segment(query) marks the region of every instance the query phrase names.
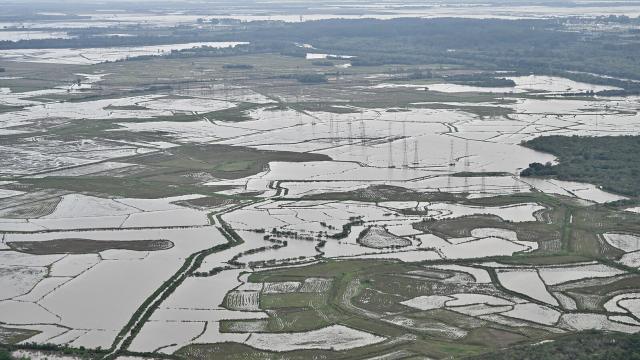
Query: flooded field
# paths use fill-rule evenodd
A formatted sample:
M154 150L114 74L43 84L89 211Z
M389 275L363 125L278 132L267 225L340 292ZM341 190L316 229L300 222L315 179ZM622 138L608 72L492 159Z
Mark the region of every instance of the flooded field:
M591 329L628 334L640 332L640 215L638 197L597 183L580 182L558 176L522 176L531 163L547 168L563 163L559 157L533 149L525 142L543 136L640 136L640 97L632 94L618 95L624 88L552 75L526 75L496 71L492 76L497 86L460 81L454 76L477 76L478 71L459 64L429 68L435 75L412 80L412 72L395 65L351 66L357 57L328 55L304 44L301 53L188 57L179 51L205 46L225 51L246 43L238 41L114 47L11 49L0 51L0 159L0 337L19 348L14 355L41 359L76 359L55 352L64 347L88 349L92 358L135 359L137 355L211 360L220 354L240 354L249 359L277 356L396 359L421 356L436 359L451 358L454 344L463 357L516 345L540 343ZM415 8L390 5L356 14L346 5L303 15L304 19L343 17L449 17L451 8L417 4ZM140 14L103 12L89 15L92 26L129 23L179 24L197 19L193 14ZM0 31L0 42L66 37L77 21L66 21L25 25L25 30ZM520 17L567 16L592 7L553 8L517 7ZM212 17L298 21L292 14L237 14ZM454 13L462 17L485 17L485 5L470 5ZM510 6L490 10L497 17L515 17ZM597 153L583 161L602 160L607 154ZM627 7L615 6L611 13L628 11Z
M149 56L158 56L169 53L176 50L190 49L200 47L209 47L220 48L231 47L241 44L236 42L206 42L202 43L190 43L152 46L130 47L97 48L75 49L36 49L4 50L0 55L0 59L9 61L42 63L86 65L104 62L111 62L125 59L130 57Z
M357 19L368 18L383 19L406 18L448 18L455 17L481 19L488 18L511 19L536 19L554 17L595 16L612 14L633 17L640 15L640 11L635 4L615 3L594 4L587 1L576 1L570 6L562 6L554 4L502 3L467 3L451 4L439 2L423 2L409 1L397 2L375 1L354 1L344 2L322 1L311 6L301 1L272 1L265 3L253 4L249 7L231 2L222 8L208 8L204 10L195 6L166 9L164 13L159 11L144 12L139 8L124 10L128 7L123 5L116 9L111 8L93 12L84 10L76 13L81 17L77 19L65 18L69 13L51 13L51 18L43 21L0 22L0 27L4 28L23 27L29 29L52 28L71 28L129 26L142 24L155 27L194 24L203 16L214 19L245 21L272 21L295 22L335 19Z
M192 143L214 142L263 150L309 152L328 155L330 162L273 162L256 174L233 179L193 178L203 186L192 194L208 189L232 196L251 192L258 197L246 204L216 208L188 205L207 195L151 199L88 195L65 188L47 193L50 201L26 188L7 193L0 221L3 237L3 288L11 290L0 303L5 324L42 332L28 341L109 348L135 309L192 254L225 243L228 235L243 244L205 256L193 272L207 277L189 277L153 312L129 346L132 351L172 353L186 346L234 341L261 350L288 351L307 349L347 351L391 341L389 335L364 332L329 321L326 327L314 329L294 321L291 330L275 329L267 298L296 293L323 307L327 300L325 294L337 280L307 278L295 283L247 283L246 270L313 263L326 258L344 261L395 259L403 262L465 260L467 265L428 265L411 273L412 282L445 282L451 291L429 294L429 290L399 299L396 306L423 312L442 311L516 329L530 328L553 333L590 329L637 332L634 293L600 300L610 312L596 317L574 312L598 306L572 293L581 282L612 282L632 275L619 269L593 263L541 266L528 266L484 262L480 259L551 250L563 240L552 229L534 231L531 225L542 227L550 207L536 198L536 193L576 200L583 206L620 199L591 185L558 181L520 178L514 170L532 162L554 161L554 157L520 147L519 142L545 133L580 133L637 132L632 99L565 100L537 98L503 99L499 106L509 110L509 116L483 117L463 108L431 109L416 103L399 112L353 107L346 113L271 108L276 102L259 100L243 122L233 124L204 114L239 107L241 94L187 96L170 93L78 102L71 107L51 100L31 99L56 89L12 95L2 99L25 107L2 115L8 128L24 135L8 150L15 161L2 169L7 174L25 174L44 181L50 178L136 174L157 165L135 159ZM108 134L156 134L153 139L91 140L77 139L73 146L50 137L27 138L45 120L117 123ZM520 80L511 95L569 90L588 91L593 88L552 78ZM638 235L605 232L602 239L624 253L619 263L637 267ZM382 317L353 305L353 310L402 328L423 329L418 320L400 312ZM471 329L447 323L432 323L425 330L453 339L465 338ZM497 196L515 196L531 193L530 201L490 205ZM85 92L91 92L112 75L103 72L95 77ZM375 200L383 186L405 189ZM109 299L114 285L127 301ZM446 93L456 88L431 86L429 91ZM193 116L193 122L174 121L175 116ZM56 147L66 158L41 150ZM375 86L376 91L384 92L397 87ZM449 230L443 220L460 223ZM97 303L103 311L89 317ZM436 200L439 193L453 197ZM497 284L486 273L494 271ZM452 175L477 172L478 176ZM215 219L207 214L223 214Z

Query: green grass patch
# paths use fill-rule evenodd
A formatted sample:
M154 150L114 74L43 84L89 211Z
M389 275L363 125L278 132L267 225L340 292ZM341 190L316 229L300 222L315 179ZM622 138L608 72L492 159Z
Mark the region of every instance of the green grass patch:
M269 309L290 308L294 307L299 308L311 308L324 306L327 302L327 295L320 293L296 293L268 294L262 293L260 296L260 309Z
M295 162L318 161L328 161L332 159L326 155L280 151L263 151L245 147L214 144L205 145L187 145L170 149L161 153L127 159L127 161L175 172L205 172L217 178L232 179L242 178L262 172L268 163L274 161Z

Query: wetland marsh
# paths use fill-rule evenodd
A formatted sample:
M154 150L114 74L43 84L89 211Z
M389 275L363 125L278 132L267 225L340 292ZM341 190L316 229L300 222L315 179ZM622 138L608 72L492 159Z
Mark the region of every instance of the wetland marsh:
M620 60L619 67L595 72L593 59L577 60L576 40L593 47L595 57L635 51L604 47L597 37L575 40L571 31L623 41L637 38L637 18L559 16L552 22L547 13L566 14L558 9L506 8L483 20L485 8L367 7L368 20L354 11L358 4L337 6L340 17L329 13L324 2L318 15L307 8L299 22L286 4L267 21L237 21L265 17L237 12L235 20L213 21L225 14L155 13L152 23L132 10L121 14L33 15L19 32L10 23L0 31L0 279L0 350L31 358L80 359L489 359L540 351L556 353L583 335L614 339L627 349L640 331L640 224L637 149L640 143L640 103L632 56ZM548 43L539 56L562 50L573 62L540 67L519 46L512 54L491 40L484 50L466 43L446 43L458 27L478 27L487 38L509 30L528 34L526 45L556 36L560 45ZM402 59L392 53L398 36L409 32L447 34L418 44ZM335 30L319 38L313 31L333 26ZM439 18L450 12L460 14L458 19ZM355 54L351 56L307 56L313 54ZM375 41L380 49L362 50Z

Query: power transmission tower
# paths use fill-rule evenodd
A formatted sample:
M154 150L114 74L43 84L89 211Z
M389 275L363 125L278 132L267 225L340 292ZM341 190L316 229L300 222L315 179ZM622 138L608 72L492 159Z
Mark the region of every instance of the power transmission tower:
M466 140L465 145L465 161L464 165L465 167L465 171L469 171L470 166L469 151L469 142L470 141Z
M392 124L390 121L388 124L388 165L389 169L394 167L393 158L393 149L392 140L393 142L392 133Z
M469 176L468 178L470 165L469 156L469 142L470 141L466 140L465 145L465 153L464 170L466 174L465 173L464 180L464 184L465 192L469 193Z
M451 189L452 175L454 171L455 164L454 155L454 142L455 141L451 140L450 145L450 150L449 165L448 163L449 169L448 180L447 185L448 189Z
M402 125L403 139L403 167L406 168L408 167L408 155L406 131L406 122L403 121Z
M227 82L227 74L225 71L223 74L223 92L225 100L226 101L230 100L229 99L228 87Z
M296 101L294 109L296 115L297 123L300 127L302 125L302 121L301 114L299 109L300 103L300 92L299 92L297 93L296 94Z
M366 132L364 120L365 119L361 118L360 123L360 128L361 132L360 134L361 140L360 145L361 143L362 156L365 160L365 164L369 162L369 159L366 145L367 143L366 136Z
M454 142L452 139L450 142L450 148L449 167L452 172L455 165L454 152Z
M361 110L360 127L361 125L361 145L364 147L366 144L366 132L364 118L363 110Z
M334 143L334 122L333 113L330 113L329 116L329 123L330 141L332 143Z
M314 117L313 116L311 120L312 130L312 136L315 140L316 136L316 122Z

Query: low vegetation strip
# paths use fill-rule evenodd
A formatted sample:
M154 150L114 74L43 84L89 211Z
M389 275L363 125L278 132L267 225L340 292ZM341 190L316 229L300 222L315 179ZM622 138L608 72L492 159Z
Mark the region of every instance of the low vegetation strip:
M16 251L36 255L65 254L83 254L98 253L108 250L154 251L167 250L174 246L173 242L166 240L142 240L120 241L106 241L83 239L73 239L61 239L45 241L33 241L7 242L8 247Z

